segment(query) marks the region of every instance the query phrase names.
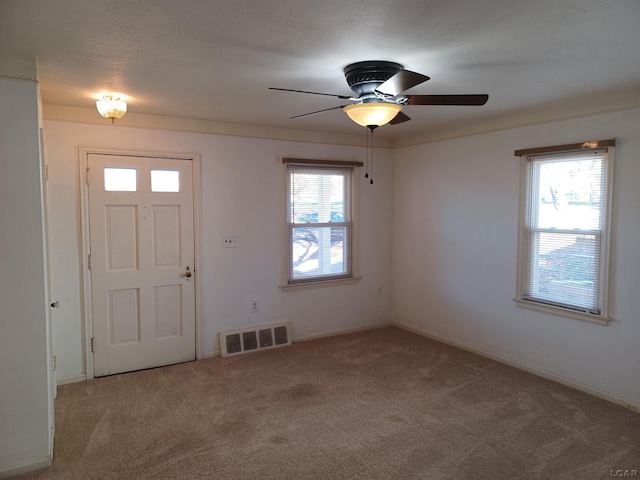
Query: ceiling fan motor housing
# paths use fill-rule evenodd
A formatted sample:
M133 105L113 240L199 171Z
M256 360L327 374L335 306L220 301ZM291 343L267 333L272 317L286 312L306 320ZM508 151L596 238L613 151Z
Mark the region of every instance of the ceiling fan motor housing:
M355 94L366 102L368 98L376 99L375 90L379 86L397 73L403 70L403 65L394 62L384 61L366 61L355 63L348 65L344 68L344 72L348 85Z

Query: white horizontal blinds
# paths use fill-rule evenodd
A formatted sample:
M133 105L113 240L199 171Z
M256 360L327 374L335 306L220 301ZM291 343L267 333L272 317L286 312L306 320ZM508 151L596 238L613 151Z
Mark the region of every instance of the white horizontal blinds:
M288 164L287 169L287 211L289 266L289 283L299 283L311 281L350 277L352 273L351 268L351 231L352 225L350 195L352 167L329 167L294 165Z
M605 207L607 149L600 149L557 154L530 156L528 163L528 188L525 206L525 227L529 252L529 261L524 298L596 314L600 314L600 278Z

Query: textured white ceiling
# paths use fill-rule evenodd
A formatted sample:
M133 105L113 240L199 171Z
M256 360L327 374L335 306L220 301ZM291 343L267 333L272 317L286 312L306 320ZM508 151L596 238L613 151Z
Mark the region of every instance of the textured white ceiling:
M402 124L382 127L375 133L395 140L475 124L499 124L500 119L522 119L530 111L551 119L570 114L640 105L640 0L351 0L228 0L0 0L0 75L9 75L36 57L44 104L92 108L97 94L113 90L128 95L130 112L334 133L359 133L362 128L352 123L340 109L291 121L290 116L339 105L344 101L328 97L269 91L268 86L350 95L342 70L346 64L366 60L391 60L432 78L411 90L414 94L489 93L489 102L483 107L407 106L404 110L413 120Z

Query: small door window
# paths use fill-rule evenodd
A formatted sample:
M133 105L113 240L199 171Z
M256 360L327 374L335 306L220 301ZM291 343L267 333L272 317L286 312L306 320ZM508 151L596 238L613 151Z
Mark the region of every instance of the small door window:
M104 175L105 191L135 192L137 187L137 170L130 168L120 168L106 167L104 170Z
M151 188L152 192L179 192L180 190L179 170L151 170Z

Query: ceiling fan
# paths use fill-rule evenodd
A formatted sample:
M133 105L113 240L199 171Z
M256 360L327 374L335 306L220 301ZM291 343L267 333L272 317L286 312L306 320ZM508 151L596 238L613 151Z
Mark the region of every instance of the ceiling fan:
M409 95L402 92L430 80L428 76L407 70L400 64L388 61L364 61L347 65L344 69L346 80L354 95L350 96L290 89L270 87L269 90L275 90L329 96L350 101L354 103L332 107L291 117L293 119L338 109L343 109L353 121L372 130L377 127L389 123L393 125L408 121L411 118L401 111L403 106L410 105L443 105L480 106L485 104L488 99L488 94L444 95Z

